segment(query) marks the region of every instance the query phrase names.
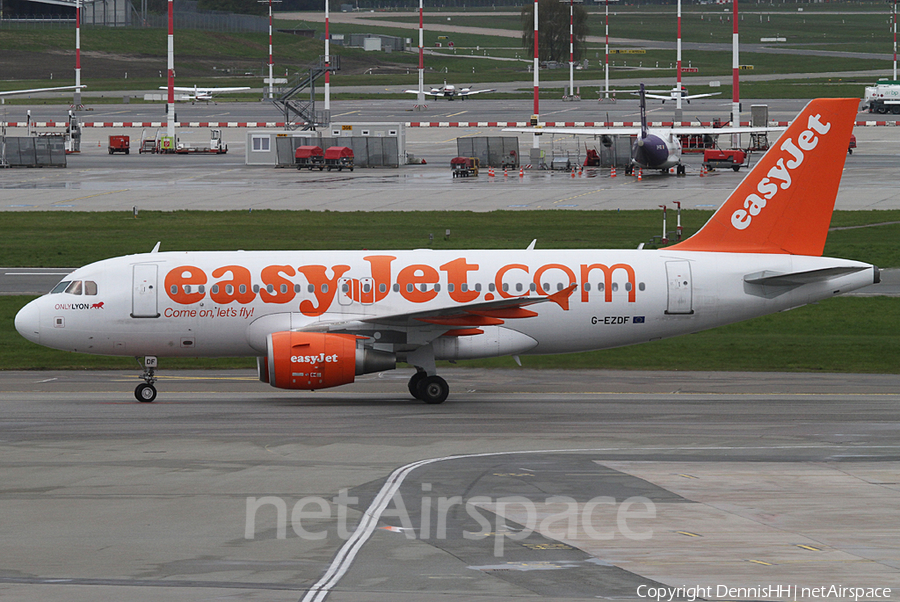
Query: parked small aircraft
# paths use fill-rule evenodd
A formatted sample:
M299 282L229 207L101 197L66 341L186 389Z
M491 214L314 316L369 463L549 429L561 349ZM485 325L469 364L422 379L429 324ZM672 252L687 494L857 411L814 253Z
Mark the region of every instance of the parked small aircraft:
M208 88L201 88L195 85L194 87L175 87L172 89L176 92L189 93L188 98L193 103L196 101L206 101L207 103L213 99L214 95L238 92L250 90L250 87L230 87ZM165 90L169 89L165 86L160 86L158 89Z
M495 92L495 89L477 90L473 90L469 87L459 88L445 81L442 87L432 87L429 91L424 91L423 94L437 98L445 98L452 101L456 98L463 100L468 96L480 93L491 92ZM405 90L405 93L418 94L419 90Z
M629 345L703 330L801 306L879 282L879 269L864 262L822 257L859 99L821 99L811 102L698 233L676 245L658 250L538 250L534 242L524 250L282 251L170 252L153 252L104 260L74 270L48 294L28 303L15 317L15 329L28 340L48 347L84 353L144 357L144 371L134 396L145 403L154 400L158 357L256 356L260 380L278 388L312 390L352 383L357 375L390 370L402 361L417 369L407 384L411 395L428 403L442 403L450 393L448 383L437 374L436 360L567 353Z
M632 152L631 166L626 169L626 173L630 173L634 167L649 169L658 169L664 172L675 166L677 175L684 175L685 167L681 162L682 146L679 136L690 135L711 135L777 132L783 131L784 127L728 126L715 128L704 126L684 126L661 128L649 128L646 110L646 94L643 83L639 91L641 127L610 126L606 127L523 127L506 128L502 131L510 131L539 134L549 133L556 134L606 136L621 135L635 136Z
M0 98L8 96L21 95L35 93L54 91L71 90L86 88L88 86L82 85L73 85L71 86L49 87L45 88L27 89L4 91L0 91Z
M649 98L661 100L663 104L668 100L676 100L679 96L690 104L690 100L694 99L714 96L720 94L720 92L699 94L690 95L686 87L682 86L680 90L677 85L669 90L649 90L645 92L646 97Z

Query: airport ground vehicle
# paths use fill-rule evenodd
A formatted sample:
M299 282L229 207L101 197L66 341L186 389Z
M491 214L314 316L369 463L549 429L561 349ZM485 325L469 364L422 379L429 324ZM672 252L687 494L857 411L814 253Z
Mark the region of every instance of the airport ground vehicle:
M480 162L479 158L475 157L456 157L451 160L451 167L452 177L464 177L477 176L479 172Z
M121 152L127 155L130 151L130 137L122 135L109 135L108 153L111 155L117 152Z
M703 165L707 168L711 170L719 168L725 169L729 168L736 172L743 166L749 166L749 153L739 149L708 149L704 151Z
M317 168L321 171L325 166L324 154L320 146L310 146L299 146L295 151L295 164L298 169L308 168L310 170Z
M875 86L869 86L865 88L862 110L866 110L870 113L885 114L900 114L900 81L882 80L877 82Z
M324 163L328 171L335 169L341 171L346 167L352 172L354 168L353 162L354 158L354 154L351 148L342 146L333 146L325 150L324 155Z

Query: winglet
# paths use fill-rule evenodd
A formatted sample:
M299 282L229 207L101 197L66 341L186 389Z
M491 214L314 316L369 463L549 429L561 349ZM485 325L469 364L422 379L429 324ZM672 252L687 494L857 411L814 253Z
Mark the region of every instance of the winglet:
M709 221L694 236L668 249L745 253L769 253L820 256L823 251L858 107L858 99L818 99L810 102L769 150L759 161Z
M573 294L577 287L577 284L571 284L571 285L562 290L558 291L558 292L548 296L547 299L556 303L565 311L569 311L569 297Z

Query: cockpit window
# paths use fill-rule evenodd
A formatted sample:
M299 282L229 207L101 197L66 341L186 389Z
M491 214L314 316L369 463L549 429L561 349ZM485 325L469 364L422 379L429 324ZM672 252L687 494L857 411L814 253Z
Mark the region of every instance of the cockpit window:
M89 295L94 296L98 294L98 288L95 281L69 281L63 280L51 291L51 294L60 293L64 292L73 295Z
M72 282L63 280L58 284L51 290L50 294L55 294L64 292L71 283Z

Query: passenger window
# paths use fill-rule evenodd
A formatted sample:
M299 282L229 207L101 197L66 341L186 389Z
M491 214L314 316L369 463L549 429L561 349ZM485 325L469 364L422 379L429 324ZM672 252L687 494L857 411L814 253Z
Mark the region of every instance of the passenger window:
M83 286L82 285L82 281L72 281L68 287L65 292L69 294L76 295L81 295Z
M84 295L97 295L97 286L96 282L92 281L84 281Z
M55 294L64 292L69 285L71 281L61 281L52 289L50 294Z

